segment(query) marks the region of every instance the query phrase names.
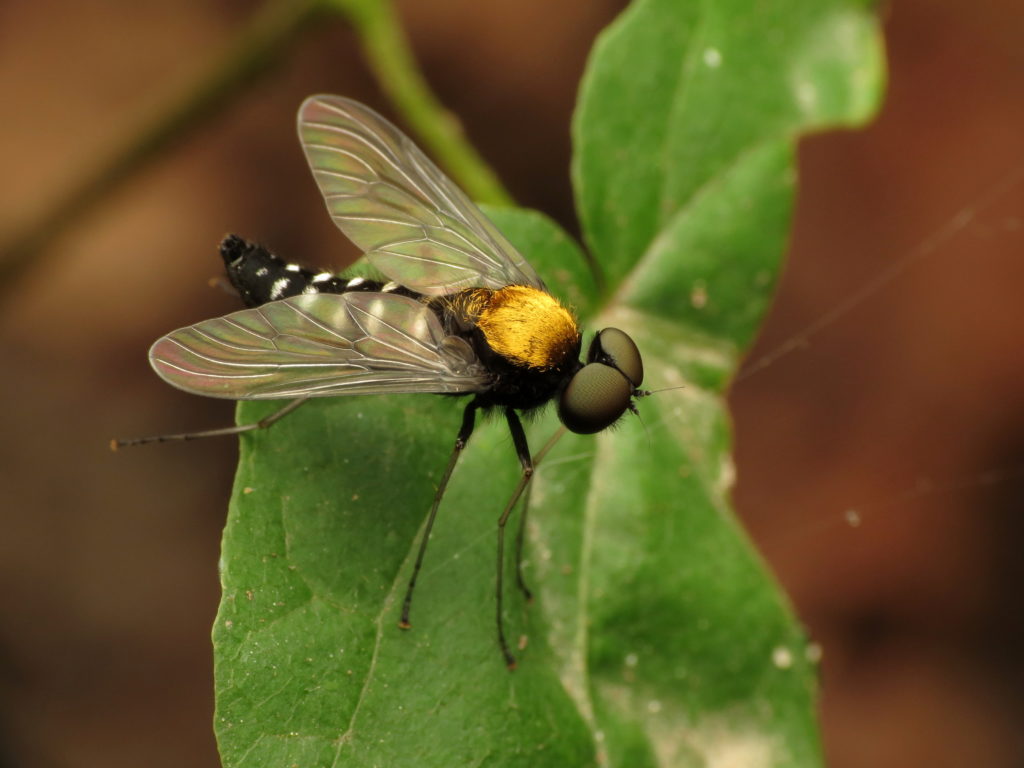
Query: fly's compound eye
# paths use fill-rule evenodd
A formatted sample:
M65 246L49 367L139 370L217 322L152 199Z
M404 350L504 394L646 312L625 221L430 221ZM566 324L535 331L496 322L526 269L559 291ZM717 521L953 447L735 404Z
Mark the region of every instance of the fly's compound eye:
M575 373L562 393L559 402L559 418L568 429L579 434L591 434L601 431L616 421L629 406L634 388L628 379L618 370L602 363L591 362Z
M621 372L636 389L641 385L643 378L643 364L639 350L629 335L616 328L606 328L598 333L593 340L588 351L587 359L588 363L603 363Z

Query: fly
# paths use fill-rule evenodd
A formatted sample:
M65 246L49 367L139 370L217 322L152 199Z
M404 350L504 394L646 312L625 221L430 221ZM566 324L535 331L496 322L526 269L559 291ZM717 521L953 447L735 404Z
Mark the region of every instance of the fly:
M190 393L236 400L291 399L285 407L258 423L200 433L120 442L124 444L243 432L269 425L310 398L359 394L426 393L470 396L452 452L429 513L403 603L400 626L409 629L412 597L436 515L452 471L473 431L478 411L500 410L504 414L522 470L521 482L498 520L497 627L500 650L509 669L516 665L504 634L502 612L504 532L507 519L535 470L520 416L556 400L559 417L567 429L580 434L596 433L615 423L642 395L643 360L633 340L621 330L609 327L596 334L581 362L582 337L576 317L548 291L535 270L474 204L395 126L367 107L346 98L322 95L308 98L298 112L298 136L331 218L388 283L307 270L233 235L220 245L229 278L249 308L180 329L159 339L148 352L152 367L167 383Z

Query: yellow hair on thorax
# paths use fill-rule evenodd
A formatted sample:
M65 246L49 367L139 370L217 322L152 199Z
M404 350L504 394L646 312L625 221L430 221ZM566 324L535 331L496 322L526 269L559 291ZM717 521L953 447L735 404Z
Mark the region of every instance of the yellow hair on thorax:
M543 370L556 368L576 353L580 337L579 327L573 315L551 295L535 288L513 285L494 291L479 289L467 297L466 311L476 316L476 322L489 346L496 352L517 364Z

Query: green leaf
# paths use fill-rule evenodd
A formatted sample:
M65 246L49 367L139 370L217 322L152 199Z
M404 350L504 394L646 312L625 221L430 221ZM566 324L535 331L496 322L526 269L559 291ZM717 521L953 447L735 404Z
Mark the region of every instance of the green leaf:
M677 0L639 0L602 34L591 56L574 121L574 177L578 207L588 246L614 285L625 278L674 219L706 195L714 195L721 178L748 161L765 144L790 143L797 133L832 125L861 123L871 117L882 91L883 59L874 21L859 1L825 0L810 3L799 0L731 0L682 3ZM761 200L753 197L733 214L748 215Z
M590 60L575 122L574 178L585 236L607 281L601 291L579 248L551 222L532 212L493 208L489 213L564 301L576 307L589 331L612 324L633 335L644 355L647 387L684 387L640 400L641 421L632 418L597 436L563 435L539 467L531 489L524 571L537 600L528 606L515 588L511 562L506 573L506 627L520 649L518 670L506 672L496 646L494 607L496 522L520 474L503 420L479 423L444 497L417 589L409 632L396 627L424 519L459 426L464 399L429 396L356 397L309 403L267 431L245 434L221 561L224 595L214 632L219 740L225 766L437 765L554 766L812 766L820 763L814 704L814 670L801 629L729 510L729 426L721 394L766 305L785 240L792 197L792 141L801 130L866 120L878 99L882 75L877 31L861 3L840 0L680 3L675 0L639 0L602 36ZM559 426L550 408L527 427L535 453ZM274 404L245 403L238 420L251 422L274 410Z

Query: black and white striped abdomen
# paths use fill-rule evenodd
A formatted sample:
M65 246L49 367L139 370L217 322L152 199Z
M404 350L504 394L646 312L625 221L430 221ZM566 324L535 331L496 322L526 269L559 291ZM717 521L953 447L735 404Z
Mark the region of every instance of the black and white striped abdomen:
M259 244L249 242L236 235L229 235L221 242L220 249L230 283L239 293L246 306L253 307L277 300L302 294L329 293L338 294L354 291L392 292L415 298L419 295L395 283L385 283L359 277L351 278L341 277L329 272L316 272L283 260Z

